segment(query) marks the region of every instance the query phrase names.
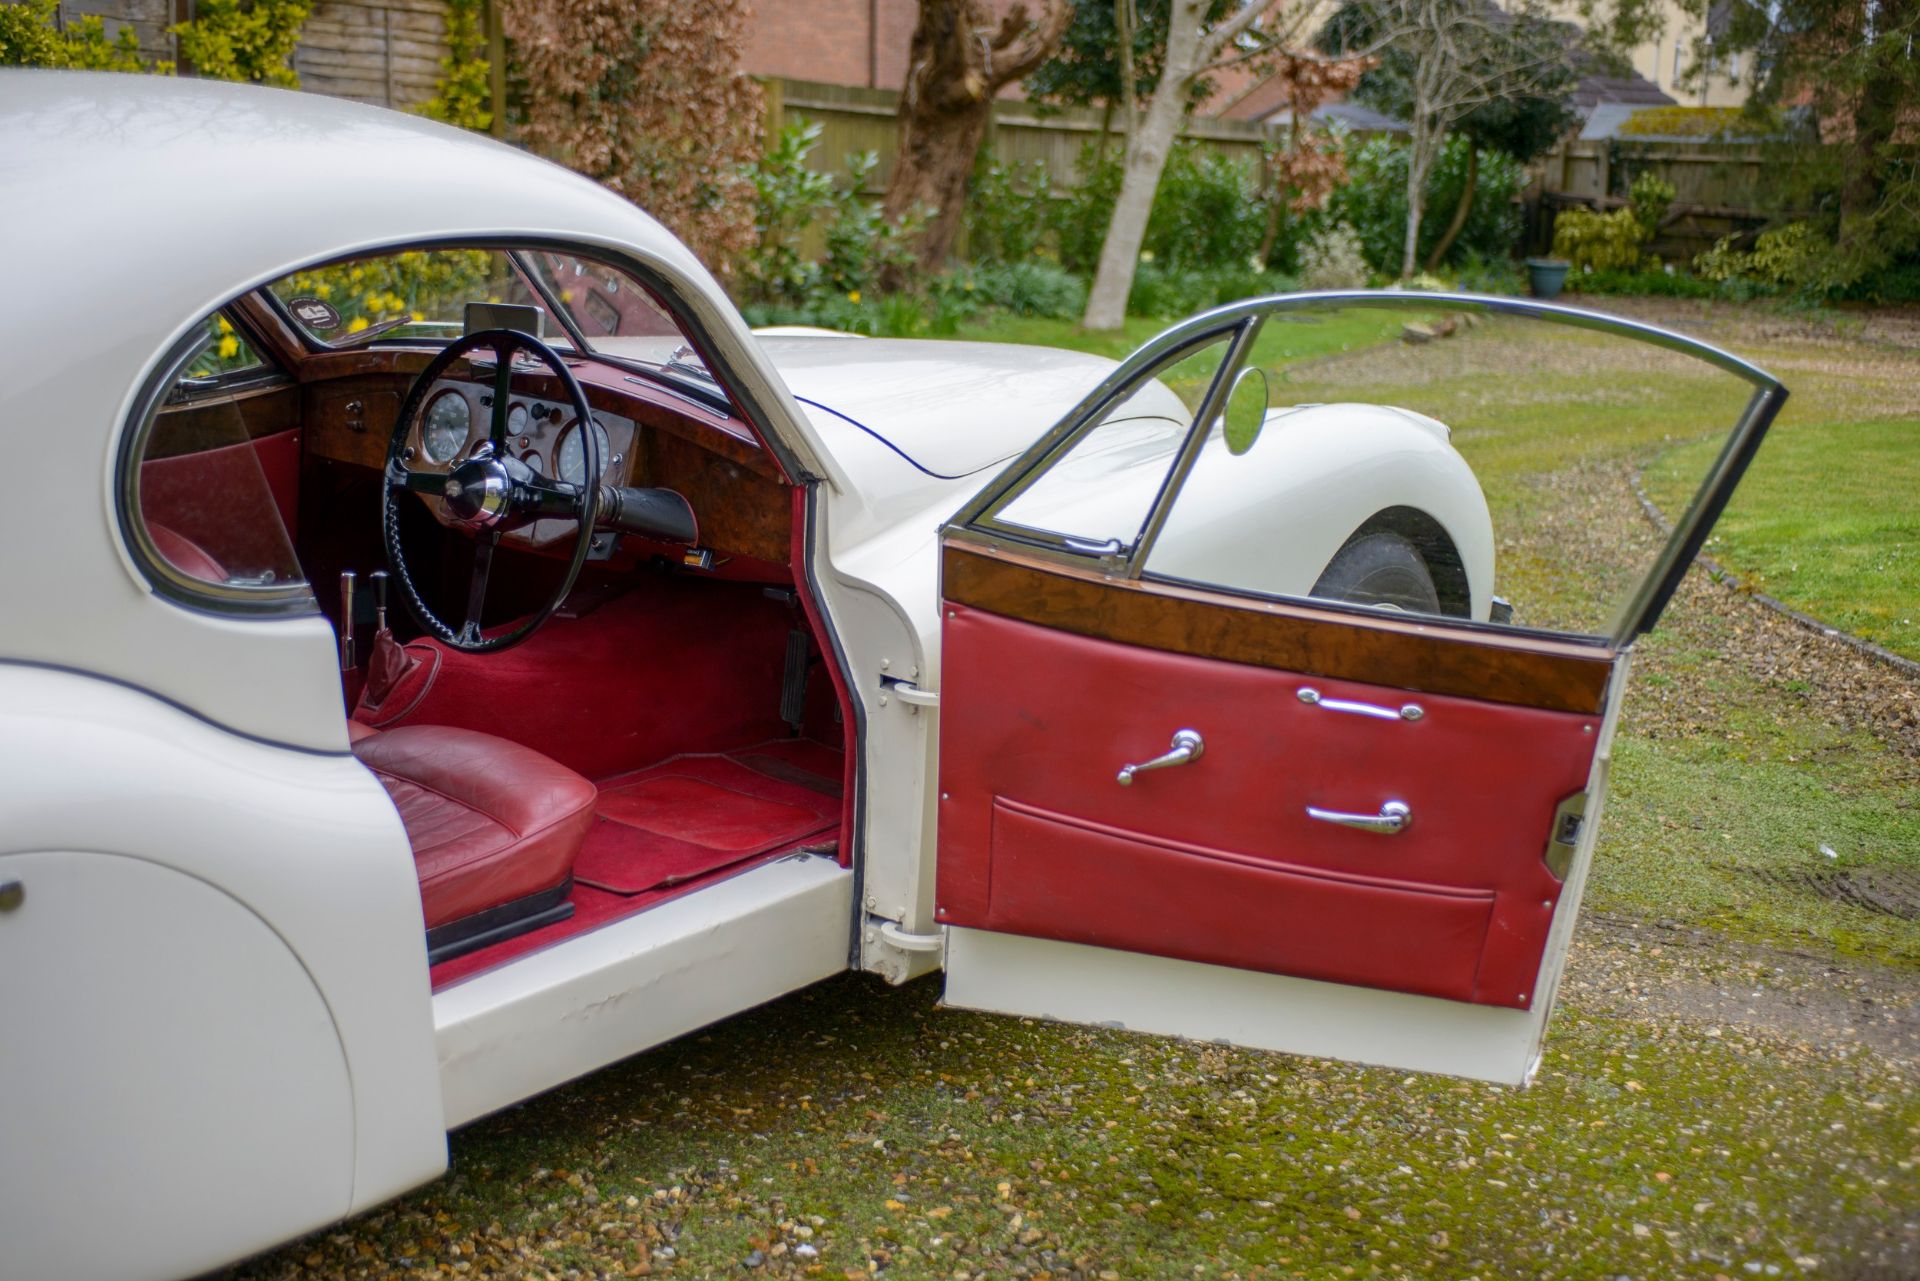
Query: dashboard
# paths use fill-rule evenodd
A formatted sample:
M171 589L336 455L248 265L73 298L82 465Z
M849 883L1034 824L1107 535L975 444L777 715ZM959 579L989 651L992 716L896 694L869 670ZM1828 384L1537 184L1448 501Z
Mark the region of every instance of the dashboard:
M696 514L701 547L714 553L715 562L755 562L783 576L791 553L792 503L786 479L744 422L696 398L601 361L569 358L567 363L584 390L592 415L584 430L557 378L536 365L514 371L510 394L507 451L545 475L577 481L583 473L585 431L601 432L603 484L672 489L685 498ZM400 347L316 355L302 372L301 409L308 457L360 469L381 470L403 399L430 355ZM462 365L431 386L405 444L414 451L411 469L446 472L489 434L494 383L490 364ZM545 519L502 538L530 550L560 554L571 547L573 521ZM622 535L615 562L680 552ZM447 521L437 499L423 498L438 520Z
M596 436L603 484L626 485L636 426L631 418L596 410L584 424L569 403L516 394L509 399L505 453L521 460L540 474L578 485L586 479L589 432ZM407 463L412 470L444 473L471 455L473 449L489 438L494 396L491 386L460 380L437 381L422 402L421 418L408 439L416 455ZM573 521L542 520L505 535L503 540L539 547L572 536ZM437 500L428 500L437 517L442 515Z

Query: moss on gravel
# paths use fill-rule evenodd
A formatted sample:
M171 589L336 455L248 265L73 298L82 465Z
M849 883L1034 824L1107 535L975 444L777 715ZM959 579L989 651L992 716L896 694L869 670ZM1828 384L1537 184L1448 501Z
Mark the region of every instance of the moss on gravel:
M446 1268L498 1276L771 1275L1240 1277L1643 1277L1847 1274L1844 1266L1911 1250L1920 1106L1909 1075L1868 1053L1814 1049L1733 1030L1674 1028L1563 1009L1537 1085L1526 1091L938 1010L930 981L896 991L850 977L608 1070L453 1136L454 1174L435 1188L247 1268L248 1277L442 1276Z

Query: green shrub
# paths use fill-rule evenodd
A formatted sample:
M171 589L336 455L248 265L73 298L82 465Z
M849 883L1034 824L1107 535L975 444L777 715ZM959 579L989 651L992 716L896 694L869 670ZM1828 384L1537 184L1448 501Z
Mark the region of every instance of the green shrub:
M1368 267L1361 235L1351 226L1341 221L1328 226L1310 238L1299 252L1301 285L1308 290L1319 291L1361 288L1367 284Z
M1246 298L1289 292L1298 287L1294 278L1283 274L1257 270L1249 264L1209 268L1166 266L1154 259L1139 264L1128 300L1128 313L1139 316L1175 319Z
M1631 208L1622 208L1603 214L1583 209L1566 209L1558 214L1554 225L1553 255L1568 260L1574 274L1593 272L1633 272L1639 267L1647 234Z
M1598 270L1591 272L1569 272L1565 287L1571 292L1600 295L1627 295L1687 298L1712 298L1721 296L1721 291L1715 282L1681 272L1669 270Z
M1524 268L1508 256L1486 259L1477 252L1469 252L1458 270L1456 287L1467 292L1495 295L1526 295L1529 291L1529 283Z
M1725 282L1743 280L1762 287L1823 296L1853 282L1836 277L1834 246L1812 222L1797 222L1761 233L1749 253L1734 249L1735 238L1727 237L1694 260L1695 272L1709 279Z
M1650 241L1657 235L1677 194L1676 188L1649 171L1637 176L1629 188L1630 209L1643 231L1645 240Z
M1404 143L1378 136L1351 150L1347 158L1348 182L1329 198L1330 219L1349 223L1358 234L1366 260L1376 271L1397 275L1401 266L1407 219L1408 148ZM1515 200L1525 182L1523 167L1500 151L1480 151L1474 200L1465 225L1445 258L1448 263L1461 263L1472 253L1484 260L1510 257L1521 235L1521 216ZM1427 181L1426 204L1417 256L1422 265L1443 234L1465 186L1468 142L1458 135L1447 142Z
M846 156L849 174L845 184L830 184L825 208L830 217L825 231L825 253L820 265L823 288L841 294L871 291L884 271L907 268L914 262L913 240L924 223L925 214L919 210L895 223L886 219L876 205L862 194L879 159L876 153L869 151Z
M1048 219L1058 261L1070 271L1090 277L1096 267L1122 179L1123 166L1118 147L1110 148L1104 156L1092 143L1083 146L1075 162L1075 183L1072 191L1051 206Z
M996 309L1018 315L1077 320L1084 310L1088 288L1086 280L1044 259L1030 258L1024 261L965 266L935 283L935 296L953 295L957 303L973 310Z
M967 249L970 260L982 263L1009 263L1025 261L1039 252L1049 235L1054 197L1050 172L1043 161L1034 161L1024 166L1007 166L988 159L985 152L970 181L966 211Z
M72 19L62 28L59 22L58 0L24 0L20 3L0 5L0 67L15 66L133 72L150 70L142 57L133 27L123 24L113 39L106 37L102 18L93 14ZM161 64L153 70L171 71L171 64Z
M1158 188L1142 247L1165 269L1222 269L1246 266L1257 251L1264 233L1267 207L1258 182L1257 161L1231 158L1198 144L1180 143L1174 147ZM1078 274L1090 276L1096 267L1122 179L1122 158L1117 147L1103 155L1089 143L1075 161L1075 187L1060 198L1050 194L1045 219L1059 264Z
M1155 196L1143 247L1167 268L1216 268L1244 266L1254 256L1264 232L1267 209L1258 184L1257 161L1232 159L1216 151L1190 143L1177 143L1172 149Z

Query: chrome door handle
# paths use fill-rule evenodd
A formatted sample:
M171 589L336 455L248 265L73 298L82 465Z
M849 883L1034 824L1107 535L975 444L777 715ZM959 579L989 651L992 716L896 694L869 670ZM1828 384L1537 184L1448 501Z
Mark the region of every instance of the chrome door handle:
M1300 702L1333 711L1350 713L1388 720L1418 721L1424 717L1424 709L1418 703L1407 703L1397 709L1355 701L1325 698L1315 688L1303 687L1296 693Z
M1411 807L1397 799L1384 802L1377 815L1338 812L1310 806L1306 809L1307 816L1312 819L1382 834L1398 834L1411 824Z
M1202 757L1205 748L1204 741L1198 730L1182 729L1173 734L1171 750L1160 756L1142 763L1125 765L1118 773L1116 782L1122 786L1131 786L1134 775L1140 772L1187 764Z

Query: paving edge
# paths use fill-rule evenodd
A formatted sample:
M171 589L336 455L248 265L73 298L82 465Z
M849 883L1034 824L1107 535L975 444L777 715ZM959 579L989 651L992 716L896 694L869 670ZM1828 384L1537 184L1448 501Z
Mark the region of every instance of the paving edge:
M1755 588L1702 552L1695 557L1696 563L1707 570L1712 580L1773 612L1785 617L1803 629L1840 644L1913 678L1920 679L1920 663L1902 656L1815 618ZM1646 493L1643 483L1643 469L1637 468L1631 473L1631 488L1647 519L1663 534L1671 534L1673 526Z

